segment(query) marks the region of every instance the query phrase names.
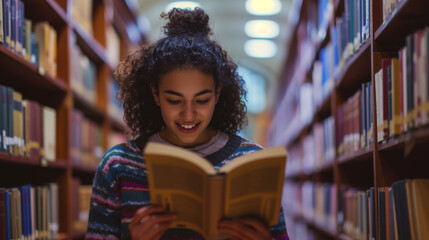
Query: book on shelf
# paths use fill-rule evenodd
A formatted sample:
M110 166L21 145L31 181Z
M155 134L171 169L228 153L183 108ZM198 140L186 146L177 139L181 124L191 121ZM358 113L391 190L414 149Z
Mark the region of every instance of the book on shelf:
M38 51L39 49L38 55L39 59L38 60L38 70L41 75L47 74L54 78L57 76L57 61L56 63L57 58L56 53L57 55L57 34L55 29L51 26L45 21L36 23L34 27L35 37L35 41L38 45Z
M55 161L56 157L56 113L55 109L46 106L42 106L41 110L43 115L43 135L42 133L43 139L43 158L47 160L48 161Z
M14 148L13 152L17 155L23 155L22 146L23 148L23 126L22 121L23 123L22 106L22 94L16 91L13 91L13 128L14 126L13 133L14 131L13 139L14 145L13 143Z
M93 31L92 25L93 1L91 0L72 0L71 3L71 13L72 19L78 23L88 34L92 35Z
M151 191L151 203L162 205L167 211L177 213L178 217L172 226L192 229L207 237L219 236L217 229L217 224L220 219L244 216L254 216L259 218L269 226L275 225L278 221L284 178L287 153L284 147L273 147L242 156L216 170L209 161L190 151L178 147L162 144L149 142L146 146L143 153L146 160L149 187Z
M0 43L2 44L4 41L4 28L3 24L4 26L3 13L3 0L1 0L0 3Z

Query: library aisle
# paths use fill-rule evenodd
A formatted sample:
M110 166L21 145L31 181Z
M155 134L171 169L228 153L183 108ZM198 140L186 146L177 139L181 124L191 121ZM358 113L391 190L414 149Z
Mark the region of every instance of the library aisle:
M428 66L429 28L429 3L424 0L300 0L300 17L295 27L281 78L281 84L269 136L270 145L286 145L289 153L283 197L288 233L292 239L429 239L429 233L426 227L429 221L429 208L423 202L429 201L429 163L428 159L429 127L429 84Z

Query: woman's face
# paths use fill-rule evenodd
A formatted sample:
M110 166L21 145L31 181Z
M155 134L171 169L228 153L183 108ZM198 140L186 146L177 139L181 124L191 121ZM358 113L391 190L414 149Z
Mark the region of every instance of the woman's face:
M217 101L219 97L220 88L216 89L213 76L208 75L197 69L189 68L178 68L160 77L158 92L156 92L156 88L152 87L152 93L156 103L160 108L163 119L166 125L164 129L160 131L160 136L165 140L175 145L183 147L192 147L207 142L215 133L215 131L207 128L212 118Z

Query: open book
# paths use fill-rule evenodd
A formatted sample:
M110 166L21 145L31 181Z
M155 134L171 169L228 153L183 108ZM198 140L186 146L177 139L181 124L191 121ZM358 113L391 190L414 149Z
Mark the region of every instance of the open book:
M287 153L284 147L274 147L248 154L237 158L221 167L218 172L208 160L186 149L158 143L148 142L144 150L151 200L152 204L162 205L167 211L177 213L178 217L173 226L179 228L186 228L194 230L209 239L215 239L223 236L217 230L219 220L223 218L230 218L246 216L252 216L260 219L268 226L274 225L278 222L280 209Z

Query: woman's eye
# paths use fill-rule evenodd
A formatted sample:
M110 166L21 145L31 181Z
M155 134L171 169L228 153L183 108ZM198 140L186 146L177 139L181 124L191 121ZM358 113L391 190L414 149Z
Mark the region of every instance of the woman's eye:
M205 104L209 101L207 99L205 100L197 100L196 102L199 104Z
M167 100L169 103L175 105L180 103L180 100Z

